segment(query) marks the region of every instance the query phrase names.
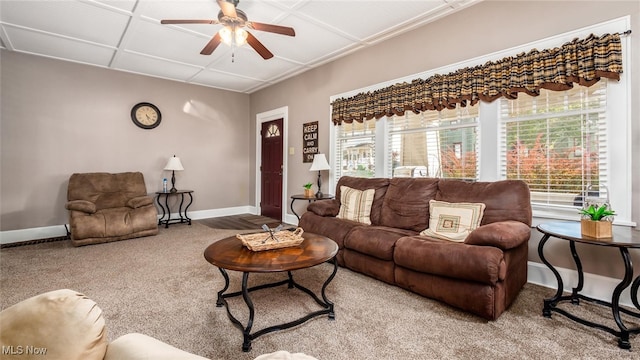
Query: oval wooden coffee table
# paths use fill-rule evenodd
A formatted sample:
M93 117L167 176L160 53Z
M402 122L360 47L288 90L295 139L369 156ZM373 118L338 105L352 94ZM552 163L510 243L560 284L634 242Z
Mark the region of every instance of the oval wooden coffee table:
M242 349L245 353L251 349L251 341L262 335L279 330L287 329L301 324L313 318L327 313L330 320L335 319L333 303L326 298L325 289L335 276L337 269L337 264L335 257L338 251L338 245L332 240L326 237L310 233L303 233L304 240L300 245L286 248L254 252L243 246L241 241L234 236L217 241L206 248L203 255L207 261L218 268L225 280L224 288L218 294L216 305L220 307L225 306L228 316L233 323L242 330L244 339ZM296 288L308 294L321 306L322 310L312 312L301 318L287 323L268 327L255 332L251 334L254 318L254 307L249 294L254 291L283 285L287 284L289 288ZM321 288L321 299L312 291L294 281L292 271L316 266L325 262L333 263L333 270ZM284 272L286 271L289 278L278 282L259 285L248 288L248 278L250 273ZM246 327L231 313L226 299L241 295L249 310L249 317ZM229 287L229 277L226 270L242 271L242 290L238 292L225 293Z

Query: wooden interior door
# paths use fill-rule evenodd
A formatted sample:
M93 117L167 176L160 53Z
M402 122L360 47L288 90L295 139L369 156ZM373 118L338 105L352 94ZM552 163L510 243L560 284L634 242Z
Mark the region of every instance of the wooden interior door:
M262 123L261 132L261 198L260 207L262 216L266 216L281 221L282 219L282 195L283 191L282 187L283 165L283 118L271 121Z

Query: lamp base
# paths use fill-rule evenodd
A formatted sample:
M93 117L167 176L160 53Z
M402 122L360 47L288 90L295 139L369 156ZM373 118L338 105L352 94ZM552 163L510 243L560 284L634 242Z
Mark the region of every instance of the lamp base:
M178 191L174 186L173 188L171 188L169 192L172 193L174 193Z
M320 199L322 198L324 194L320 191L318 191L315 195L316 199Z

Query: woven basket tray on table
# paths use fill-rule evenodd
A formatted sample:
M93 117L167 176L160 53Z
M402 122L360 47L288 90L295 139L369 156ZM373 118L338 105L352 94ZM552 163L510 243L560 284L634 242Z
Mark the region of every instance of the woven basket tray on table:
M303 242L305 240L302 236L304 230L298 227L293 231L286 230L274 232L265 232L250 234L237 234L236 237L241 240L244 246L253 251L261 251L296 246Z

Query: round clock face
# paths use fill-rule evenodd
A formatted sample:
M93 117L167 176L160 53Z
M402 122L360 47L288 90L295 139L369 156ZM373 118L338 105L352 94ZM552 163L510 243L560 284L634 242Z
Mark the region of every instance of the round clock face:
M139 127L145 129L152 129L156 127L160 124L161 120L161 114L158 108L154 105L150 103L140 103L135 105L132 109L131 114L132 121Z

